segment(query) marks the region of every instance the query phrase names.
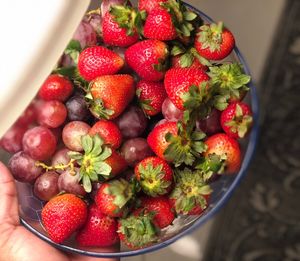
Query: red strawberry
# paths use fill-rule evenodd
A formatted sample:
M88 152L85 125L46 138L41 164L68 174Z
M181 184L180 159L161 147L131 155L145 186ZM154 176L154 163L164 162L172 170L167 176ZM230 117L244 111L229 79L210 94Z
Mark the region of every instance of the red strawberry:
M119 5L111 5L111 10L104 15L102 26L103 40L105 44L110 45L122 47L126 47L131 45L138 41L139 37L135 23L135 20L138 14L130 7Z
M176 169L175 173L176 177L176 182L174 190L170 193L170 202L174 207L177 214L197 215L201 214L208 204L207 203L209 196L212 191L209 185L205 184L204 180L201 173L193 171L187 168L183 169L185 170L180 170Z
M148 195L154 197L168 193L171 189L173 182L173 173L172 169L167 162L162 159L158 157L147 157L137 164L135 168L135 173L136 177L140 184L143 191Z
M156 40L145 40L136 43L128 48L125 53L125 59L127 63L139 76L145 80L150 81L160 81L164 76L167 58L168 58L168 46L164 42Z
M92 205L89 209L88 217L86 222L84 226L78 233L76 237L76 241L78 242L80 246L97 247L106 247L114 245L119 240L117 232L117 222L115 219L105 215L95 206L97 205Z
M161 112L162 108L162 104L167 96L164 86L162 82L152 82L141 80L137 85L137 87L136 92L140 103L142 108L147 115L149 116L153 116Z
M154 218L153 220L156 225L160 228L164 228L172 224L172 223L175 218L174 210L172 207L168 198L164 196L154 198L150 197L145 197L141 198L141 206L149 211L154 213Z
M138 3L138 9L141 11L145 10L148 14L149 13L153 10L157 10L155 9L161 8L161 3L164 3L168 1L169 0L139 0Z
M97 78L91 83L90 88L92 99L92 104L90 108L91 112L98 118L113 119L120 115L131 101L135 95L135 91L134 80L132 76L125 74L121 75L111 75L101 76Z
M224 28L223 23L221 22L217 24L204 25L200 27L200 30L195 39L195 47L200 55L207 59L212 60L221 60L228 56L234 48L235 44L235 40L233 35L228 29Z
M94 46L84 49L80 54L78 60L78 69L80 74L86 81L90 81L94 79L99 76L117 73L124 65L124 61L119 55L108 49L102 46Z
M220 156L224 163L225 167L225 174L233 174L237 173L240 168L241 164L241 152L239 144L236 140L223 133L219 133L209 137L205 142L206 146L207 144L207 149L205 153L205 157L207 157L214 154Z
M118 230L120 240L127 245L130 249L138 249L149 246L154 243L158 240L158 229L155 225L153 221L153 214L143 210L144 209L136 209L131 215L124 219L119 219Z
M105 144L111 145L110 146L114 149L115 149L119 148L122 142L122 136L121 132L116 124L111 121L101 120L97 122L96 122L89 131L89 135L93 136L93 135L97 134L104 140Z
M62 101L62 102L66 101L73 91L73 86L70 80L60 75L56 74L53 74L48 76L48 77L45 81L40 88L38 95L39 97L40 98L47 101L54 100Z
M131 185L127 181L123 179L113 180L102 184L98 190L95 197L95 202L100 211L106 215L113 217L121 217L126 210L127 204L133 196L133 190Z
M242 102L233 102L222 112L221 117L221 125L223 129L227 134L229 136L236 139L239 138L243 138L248 132L253 122L251 108L246 104Z
M188 68L199 69L205 71L207 71L208 67L200 63L198 59L192 56L191 56L189 60L187 60L186 56L182 55L175 55L177 56L173 56L171 61L172 67L173 68Z
M184 163L191 166L194 162L196 158L200 157L205 150L206 150L206 146L202 140L205 136L204 132L194 131L188 132L187 128L175 122L170 122L166 121L158 125L152 130L148 136L147 141L150 147L157 156L169 162L172 162L176 167Z
M191 86L196 86L200 90L200 84L207 81L211 78L203 71L198 69L184 68L172 68L166 72L164 83L168 96L178 109L185 110L184 100L183 96L189 92Z
M55 197L50 200L44 207L41 214L43 224L46 230L49 235L50 239L56 243L61 243L65 240L69 238L72 234L74 232L78 229L85 223L87 216L87 206L85 202L81 199L72 194L64 194Z
M171 14L165 9L161 8L159 8L151 11L148 15L145 22L144 27L144 37L151 39L154 39L164 41L174 40L177 36L177 32L175 27L173 23Z
M111 156L104 161L106 163L111 167L111 170L110 177L114 177L120 174L126 170L127 168L127 163L126 161L119 153L112 149L112 153Z

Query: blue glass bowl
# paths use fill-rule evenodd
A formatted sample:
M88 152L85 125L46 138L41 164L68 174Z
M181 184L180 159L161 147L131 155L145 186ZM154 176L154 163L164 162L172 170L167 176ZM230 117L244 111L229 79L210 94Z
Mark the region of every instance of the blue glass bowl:
M42 202L33 196L31 186L23 183L18 183L18 194L20 195L21 223L29 230L48 243L61 250L79 254L97 257L123 257L143 254L158 250L167 246L189 233L193 232L207 221L212 218L215 213L222 208L232 194L234 189L236 188L244 175L245 175L255 149L256 142L258 134L258 99L254 85L250 82L250 93L247 98L253 110L254 122L252 130L248 137L241 145L244 152L244 156L241 168L238 174L234 176L224 176L213 183L212 187L214 191L212 195L210 205L202 215L198 217L194 216L185 217L183 216L179 217L175 220L174 225L170 226L163 230L159 242L151 246L136 250L130 250L122 246L120 250L103 251L99 249L94 249L89 251L77 248L73 240L68 241L63 244L56 244L50 240L44 230L40 221L40 215L42 206ZM237 61L243 64L246 73L251 74L247 66L245 61L238 48L235 48L229 59ZM206 22L213 22L208 16L190 5L186 4L186 6L201 16Z

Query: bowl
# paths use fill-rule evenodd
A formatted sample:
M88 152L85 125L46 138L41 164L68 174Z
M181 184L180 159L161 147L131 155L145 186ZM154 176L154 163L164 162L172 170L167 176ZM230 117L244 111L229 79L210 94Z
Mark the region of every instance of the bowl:
M249 83L250 91L246 98L251 105L253 113L253 126L251 131L247 138L241 144L242 150L244 154L242 165L238 173L233 176L223 176L211 184L213 191L211 198L210 204L201 216L180 216L176 218L172 226L163 229L158 243L138 250L130 250L123 246L117 251L112 249L111 251L105 250L106 251L91 249L81 249L74 247L72 239L62 244L57 244L51 241L44 230L41 221L41 210L43 206L43 202L38 199L33 195L31 186L29 184L17 182L17 186L19 198L21 224L37 236L48 243L61 250L84 255L96 257L123 257L143 254L158 250L165 247L198 228L213 217L225 204L246 173L248 167L254 152L258 134L258 100L255 87L253 83ZM236 46L229 59L240 62L243 66L246 73L250 75L249 69L242 55ZM205 22L214 22L208 16L199 10L188 4L184 4L189 8L200 15ZM3 153L2 160L6 161Z

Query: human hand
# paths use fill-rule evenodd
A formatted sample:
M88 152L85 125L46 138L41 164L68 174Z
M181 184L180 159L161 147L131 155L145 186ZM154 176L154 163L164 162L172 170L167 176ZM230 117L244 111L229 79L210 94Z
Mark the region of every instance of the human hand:
M56 249L37 237L22 226L20 225L18 209L18 201L16 188L14 179L8 169L0 161L0 260L21 261L41 261L39 260L48 261L103 261L113 261L117 259L106 259L108 258L101 259L84 256L68 254Z

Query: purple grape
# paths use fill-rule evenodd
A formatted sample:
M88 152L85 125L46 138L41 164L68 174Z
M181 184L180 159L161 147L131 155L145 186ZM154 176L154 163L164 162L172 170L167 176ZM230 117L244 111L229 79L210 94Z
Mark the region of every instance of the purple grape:
M95 31L91 24L84 20L82 20L78 27L73 36L73 40L76 40L80 42L82 48L89 47L87 46L92 46L97 44L97 36Z
M58 184L59 174L54 171L50 171L43 174L36 179L33 190L35 196L42 200L47 201L48 201L59 193Z
M86 193L83 187L79 182L80 178L79 168L75 168L75 174L71 173L70 170L71 169L68 169L62 173L59 177L58 181L58 185L59 191L63 191L77 195L84 196Z
M162 114L163 114L165 119L169 121L177 121L182 119L183 115L183 111L177 108L172 102L169 98L166 98L163 103L162 106Z
M196 121L196 126L197 130L200 130L204 132L209 136L211 135L222 131L222 128L220 124L220 118L221 112L216 109L213 109L211 112L205 119L199 120Z
M147 127L147 123L148 123L147 119L142 110L142 109L136 106L131 106L127 108L127 109L124 113L115 120L115 122L118 126L122 134L123 138L127 139L130 138L135 138L141 136Z
M22 141L24 134L27 130L27 127L23 125L14 124L2 137L0 140L0 146L5 150L10 153L15 153L22 150Z
M123 145L121 149L121 153L125 159L129 166L130 166L134 167L137 163L145 158L150 156L154 154L153 153L148 144L145 138L134 138L126 141Z
M71 159L70 158L68 154L68 153L70 150L66 148L63 148L59 150L53 155L51 162L51 165L54 166L61 164L66 165L70 162ZM56 172L61 173L65 170L58 170L57 168Z
M83 95L76 95L72 97L66 102L66 106L68 114L68 119L71 121L84 121L88 120L91 116L89 109L87 107L85 99Z
M87 22L92 26L94 30L97 34L97 35L101 37L102 35L102 16L100 14L94 13L90 13L92 14L89 14L84 18L86 22Z
M43 170L42 168L35 165L36 161L29 156L29 155L22 151L20 151L12 156L9 161L8 166L11 172L15 179L21 182L24 182L33 183L37 177L41 174Z

